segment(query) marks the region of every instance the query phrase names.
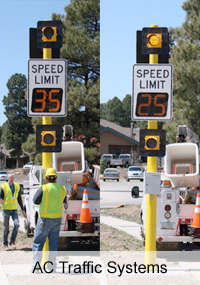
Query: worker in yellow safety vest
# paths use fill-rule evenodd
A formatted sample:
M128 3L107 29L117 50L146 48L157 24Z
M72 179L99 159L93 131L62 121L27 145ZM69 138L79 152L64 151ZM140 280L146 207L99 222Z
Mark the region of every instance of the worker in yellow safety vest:
M9 173L8 178L8 182L5 183L1 185L0 192L0 204L2 204L3 214L3 245L5 249L8 247L9 224L9 220L11 215L14 225L9 245L15 245L15 241L17 236L18 230L20 225L19 224L18 212L17 207L19 202L19 204L21 209L24 216L25 218L26 216L22 202L19 184L15 183L14 182L14 175Z
M41 261L43 247L45 242L48 236L49 244L49 252L50 258L53 271L56 267L55 260L56 258L55 253L57 250L58 242L59 238L59 234L63 209L63 202L65 209L67 208L66 191L65 187L57 183L56 184L57 174L54 168L50 168L46 170L45 176L47 184L42 185L38 190L33 198L33 202L39 206L39 218L35 230L33 244L32 248L33 254L33 263L32 272L34 272L34 268L36 267L36 263Z

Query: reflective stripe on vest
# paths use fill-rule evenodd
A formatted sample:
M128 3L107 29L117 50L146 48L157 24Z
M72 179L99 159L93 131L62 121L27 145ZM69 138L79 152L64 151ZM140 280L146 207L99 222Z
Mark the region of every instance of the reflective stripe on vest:
M8 183L5 183L1 186L4 192L4 199L5 203L3 204L2 205L2 209L5 210L13 210L17 209L17 201L18 195L20 188L19 184L15 183L14 184L14 194L12 197L12 192Z
M62 217L63 205L63 201L66 195L66 192L65 187L56 183L49 183L42 186L43 191L43 195L41 203L39 209L39 213L40 217L49 218L60 218ZM57 192L56 195L50 194L51 191ZM54 186L54 190L53 188Z

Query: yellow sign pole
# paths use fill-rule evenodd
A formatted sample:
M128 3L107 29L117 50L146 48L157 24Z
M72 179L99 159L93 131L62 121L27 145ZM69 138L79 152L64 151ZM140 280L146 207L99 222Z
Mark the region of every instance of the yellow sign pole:
M51 168L52 162L52 154L50 153L42 153L42 168ZM43 48L43 59L51 59L52 57L52 49L50 48ZM45 124L51 125L52 123L52 117L43 117L43 125L47 125Z
M52 153L42 153L42 168L44 169L53 167L52 166ZM42 257L41 266L45 265L44 264L48 259L48 253L47 253L49 249L48 238L47 238L45 243L43 247L43 253ZM43 59L51 59L52 57L52 49L50 48L43 48ZM43 125L47 125L45 124L51 125L52 123L52 117L43 117Z
M145 245L145 261L146 265L149 264L155 264L156 254L156 194L147 194L146 205L146 224ZM147 171L150 172L157 172L157 157L153 157L149 156L148 158L147 156ZM149 54L149 64L158 64L158 54ZM157 121L148 121L148 129L157 129ZM156 25L152 25L149 27L159 27Z

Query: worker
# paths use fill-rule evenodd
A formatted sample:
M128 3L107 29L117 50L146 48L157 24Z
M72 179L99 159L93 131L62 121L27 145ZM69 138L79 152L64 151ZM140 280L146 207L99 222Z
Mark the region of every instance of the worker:
M15 245L15 241L17 236L18 230L20 225L19 224L18 212L17 207L19 202L19 204L21 209L24 216L25 217L26 217L26 213L25 213L20 192L20 188L19 184L15 183L14 182L14 175L9 173L8 178L8 182L5 183L1 185L0 192L0 204L2 204L3 214L3 244L4 248L7 248L8 246L9 224L9 220L11 215L14 225L9 245Z
M65 187L57 183L56 184L57 174L54 168L50 168L46 170L45 176L47 184L41 186L35 194L33 198L33 202L39 206L39 218L35 230L33 244L32 248L33 254L33 265L32 270L33 274L36 263L41 261L43 247L48 236L49 242L49 255L54 255L50 257L52 264L52 270L56 270L56 263L55 265L56 257L55 253L57 250L61 222L63 207L63 202L65 209L67 208L66 191Z

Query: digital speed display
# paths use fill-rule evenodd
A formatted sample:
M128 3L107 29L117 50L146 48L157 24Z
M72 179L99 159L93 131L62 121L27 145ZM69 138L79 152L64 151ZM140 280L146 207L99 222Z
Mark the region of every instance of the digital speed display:
M164 118L166 115L167 114L168 102L169 95L166 93L146 93L140 92L142 93L138 93L137 97L135 114L136 114L137 117L159 117Z
M32 98L31 111L34 113L59 113L61 110L63 94L63 89L61 88L34 88L32 94Z
M172 65L168 64L143 64L139 63L133 65L133 79L131 109L131 117L133 121L168 121L172 120L173 92L173 69Z
M28 62L28 74L27 111L27 115L31 117L66 117L67 113L67 63L65 59L45 59L38 58L34 59L30 59Z

